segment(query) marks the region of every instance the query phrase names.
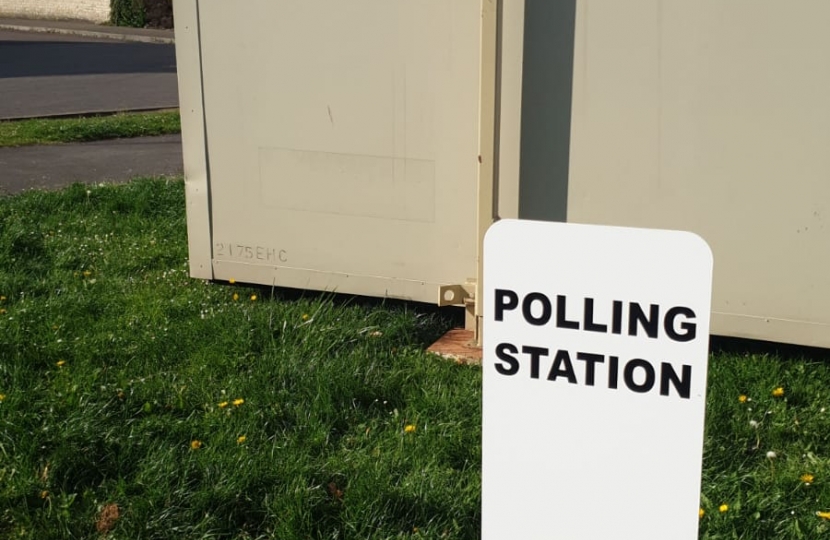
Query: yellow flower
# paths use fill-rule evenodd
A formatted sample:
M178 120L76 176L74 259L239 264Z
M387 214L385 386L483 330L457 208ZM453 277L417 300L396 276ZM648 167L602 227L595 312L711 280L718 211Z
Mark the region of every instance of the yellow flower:
M747 397L746 395L741 395L738 397L738 401L741 403L746 403L748 398Z
M416 431L416 426L411 424L407 424L404 429L405 433L412 433Z
M202 446L202 442L198 440L195 440L191 441L190 446L191 450L199 450Z
M775 397L780 397L784 396L784 388L782 387L777 387L779 388L775 388L772 392L772 396Z
M230 278L229 280L229 284L235 284L236 282L236 280L234 278Z
M245 435L242 435L237 438L237 444L241 444L245 443L247 439Z
M816 515L821 518L830 520L830 512L824 512L818 511L817 510Z
M242 405L246 401L242 398L239 398L232 401L233 406L238 407Z
M223 401L217 404L220 409L223 409L227 407L229 403L227 401Z
M92 272L88 270L86 270L83 272L83 276L86 277L87 277L91 276Z
M6 301L7 297L6 299L6 296L0 296L0 301Z
M701 507L699 510L699 518L703 518L705 514L705 510Z
M0 402L4 401L6 397L5 394L0 394Z
M65 365L66 363L66 361L64 360L59 360L56 364L57 367L61 367Z
M8 312L7 311L6 309L0 309L0 315L4 315Z
M814 481L814 477L812 474L806 473L800 476L800 480L805 483L811 483Z
M250 300L252 301L256 301L257 299L257 295L254 294L250 296Z
M307 321L309 319L309 315L308 314L304 314L303 313L302 318L303 321Z
M234 293L232 297L234 301L237 301L239 299L239 295L236 293Z
M721 504L718 509L722 513L724 513L728 511L729 507L727 504Z
M45 490L43 491L41 491L40 496L41 499L45 499L49 496L49 492Z

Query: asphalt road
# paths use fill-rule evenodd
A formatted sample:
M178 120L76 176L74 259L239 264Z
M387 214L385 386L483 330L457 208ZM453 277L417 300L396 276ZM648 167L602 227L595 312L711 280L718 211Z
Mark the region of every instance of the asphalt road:
M98 112L178 107L178 101L175 53L173 44L140 43L53 34L0 30L0 119L7 119Z

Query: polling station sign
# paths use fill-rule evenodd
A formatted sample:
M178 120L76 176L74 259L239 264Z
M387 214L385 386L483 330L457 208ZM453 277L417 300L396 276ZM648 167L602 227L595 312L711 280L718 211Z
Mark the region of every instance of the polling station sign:
M485 239L484 258L482 539L524 539L608 540L613 538L647 540L691 540L697 538L713 264L711 250L699 236L684 232L503 219L490 228Z

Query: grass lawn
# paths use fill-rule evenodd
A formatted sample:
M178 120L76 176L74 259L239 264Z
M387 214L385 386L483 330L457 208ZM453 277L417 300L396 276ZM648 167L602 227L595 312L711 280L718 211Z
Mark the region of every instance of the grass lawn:
M480 369L437 359L422 350L454 322L426 307L204 282L187 277L183 182L158 178L119 186L75 186L59 192L30 192L0 199L0 538L212 538L249 539L478 538L480 534ZM711 359L700 538L714 539L822 538L830 534L830 522L815 513L830 510L830 370L823 357L799 358L730 351L716 353Z
M180 117L178 111L156 111L158 112L132 113L73 118L58 118L0 121L0 147L77 142L85 142L108 139L171 134L180 133Z

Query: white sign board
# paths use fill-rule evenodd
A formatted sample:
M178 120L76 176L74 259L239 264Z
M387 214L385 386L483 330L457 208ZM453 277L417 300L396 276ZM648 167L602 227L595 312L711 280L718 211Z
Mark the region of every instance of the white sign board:
M486 540L585 539L690 540L697 539L713 261L709 246L698 236L684 232L511 220L497 222L486 234L484 251L483 452L482 538Z

